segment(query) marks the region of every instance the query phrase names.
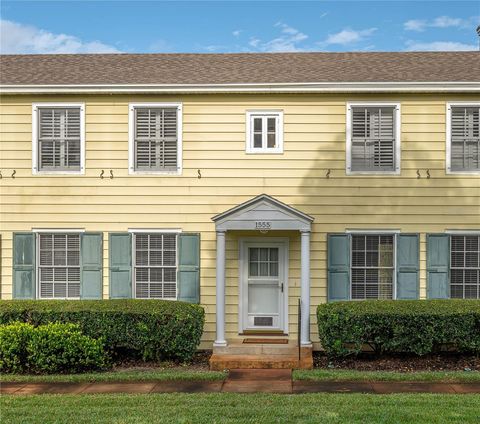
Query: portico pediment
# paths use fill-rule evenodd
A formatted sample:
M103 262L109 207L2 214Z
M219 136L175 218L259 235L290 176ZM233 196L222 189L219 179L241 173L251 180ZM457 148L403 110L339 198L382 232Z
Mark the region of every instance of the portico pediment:
M262 194L212 218L215 223L217 231L240 230L288 230L311 231L312 217L266 194Z

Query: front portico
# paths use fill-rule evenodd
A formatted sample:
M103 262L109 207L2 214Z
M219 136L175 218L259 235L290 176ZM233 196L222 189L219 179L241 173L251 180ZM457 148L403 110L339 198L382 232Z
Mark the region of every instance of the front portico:
M311 348L310 331L310 241L312 217L265 194L262 194L212 218L216 228L216 335L214 346L217 350L230 344L226 341L225 324L226 254L226 235L229 231L251 235L253 230L259 237L240 238L239 255L239 332L272 329L288 333L288 238L276 236L276 232L283 234L287 232L300 232L300 288L301 312L300 345L305 348ZM271 237L262 237L266 233Z

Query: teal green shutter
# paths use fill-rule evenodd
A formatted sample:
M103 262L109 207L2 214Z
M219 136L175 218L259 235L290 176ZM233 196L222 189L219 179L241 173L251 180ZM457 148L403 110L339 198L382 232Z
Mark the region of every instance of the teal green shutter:
M200 234L192 233L183 233L178 236L178 300L193 303L200 303Z
M109 237L109 288L110 298L132 298L132 248L131 233L111 233Z
M102 299L102 286L103 280L102 276L103 266L103 233L83 233L81 236L81 291L80 289L81 299Z
M397 280L396 282L397 288L396 299L419 299L419 234L399 234L397 237L396 256L397 274Z
M36 295L35 274L35 233L29 232L31 233L13 233L13 298L18 299L35 299Z
M427 234L427 297L431 299L440 299L449 298L449 282L450 236L447 234Z
M350 236L347 234L329 234L327 244L328 266L328 301L333 301L350 300Z

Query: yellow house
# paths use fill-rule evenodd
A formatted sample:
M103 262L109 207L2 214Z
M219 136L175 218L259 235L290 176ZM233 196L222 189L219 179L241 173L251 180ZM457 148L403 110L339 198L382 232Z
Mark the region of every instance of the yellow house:
M206 323L201 347L227 354L246 337L275 337L308 348L319 348L315 311L318 305L329 300L459 298L480 298L480 55L477 51L442 53L340 53L93 55L5 55L1 57L0 161L1 179L1 298L63 299L160 298L198 302L206 308Z

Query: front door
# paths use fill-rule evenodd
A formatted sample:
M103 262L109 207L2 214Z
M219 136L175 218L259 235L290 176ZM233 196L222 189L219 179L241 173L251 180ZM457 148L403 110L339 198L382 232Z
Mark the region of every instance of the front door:
M287 246L285 242L254 242L247 241L243 243L240 281L242 286L241 295L241 312L242 330L268 330L285 332L286 328L285 315L287 292Z

